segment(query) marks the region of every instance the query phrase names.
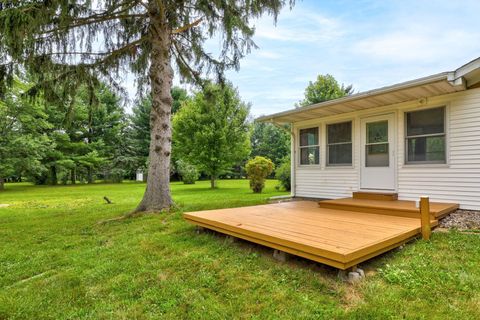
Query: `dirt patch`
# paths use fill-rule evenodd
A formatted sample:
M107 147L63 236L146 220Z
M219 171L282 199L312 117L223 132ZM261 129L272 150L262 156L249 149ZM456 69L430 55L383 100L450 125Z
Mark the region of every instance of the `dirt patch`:
M8 204L0 204L0 208L5 208L11 206Z
M458 210L443 219L439 220L439 227L444 228L464 230L480 230L480 211L468 210Z
M341 300L341 302L345 310L349 310L353 309L363 302L364 301L359 286L355 285L345 285L341 288L336 289L343 293Z

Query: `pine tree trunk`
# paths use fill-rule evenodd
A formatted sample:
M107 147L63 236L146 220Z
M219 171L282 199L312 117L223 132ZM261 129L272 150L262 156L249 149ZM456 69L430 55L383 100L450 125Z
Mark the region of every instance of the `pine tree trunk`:
M5 188L4 183L5 185L5 179L1 177L0 178L0 191L3 191Z
M150 131L149 163L147 183L146 189L143 198L136 211L159 211L163 209L169 209L173 204L170 189L170 165L172 132L171 125L171 113L172 101L171 91L173 75L173 71L170 61L170 32L164 14L165 10L158 10L156 1L151 1L150 8L152 8L150 13L151 23L150 27L152 51L150 57L151 63L149 73L151 87L152 105L150 117Z

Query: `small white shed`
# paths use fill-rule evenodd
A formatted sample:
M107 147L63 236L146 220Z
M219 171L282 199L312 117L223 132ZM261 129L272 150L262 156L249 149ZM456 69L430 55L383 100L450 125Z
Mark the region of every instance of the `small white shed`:
M144 177L143 170L139 169L136 172L136 181L140 181L142 182L144 181Z

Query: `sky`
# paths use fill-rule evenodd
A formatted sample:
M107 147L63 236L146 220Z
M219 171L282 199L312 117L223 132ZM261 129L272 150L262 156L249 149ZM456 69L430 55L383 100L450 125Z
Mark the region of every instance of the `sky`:
M253 39L259 48L243 59L239 71L228 71L226 76L238 89L243 100L251 103L251 114L257 116L279 112L293 108L295 103L302 99L306 86L320 74L331 74L341 83L352 84L356 93L446 71L451 71L480 56L480 0L447 1L441 0L397 0L381 1L359 0L355 1L337 0L297 1L292 10L287 7L282 10L275 26L271 16L265 16L254 22L256 30ZM211 40L208 45L214 53L219 43ZM128 85L131 95L135 94L133 86Z

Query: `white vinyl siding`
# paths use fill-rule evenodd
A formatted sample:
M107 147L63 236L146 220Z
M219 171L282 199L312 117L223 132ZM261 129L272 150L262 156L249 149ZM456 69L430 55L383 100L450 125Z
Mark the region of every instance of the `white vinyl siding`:
M422 195L428 195L433 201L454 202L459 203L462 208L480 210L480 89L473 89L460 93L451 95L451 99L447 100L448 106L446 110L447 114L446 132L447 136L447 165L400 165L398 173L398 189L400 199L415 200Z
M313 167L304 167L296 165L295 190L295 195L299 197L328 198L338 198L351 196L351 192L359 190L360 180L360 118L367 116L395 112L397 116L396 136L397 142L396 156L397 162L397 190L400 199L411 200L418 200L421 195L429 195L432 201L455 202L460 204L461 208L480 210L480 88L427 99L426 103L420 104L416 101L329 117L314 119L294 124L296 128L304 128L310 126L318 126L320 131L320 165ZM446 106L446 123L446 164L405 164L405 125L404 121L406 112L442 106ZM352 121L353 143L353 164L349 167L330 167L326 165L326 124L343 121Z
M326 124L317 120L313 123L319 127L320 137L319 141L320 147L320 165L315 167L296 166L296 174L295 178L296 184L295 194L300 197L323 198L327 199L346 197L350 196L352 192L357 190L359 180L359 171L355 168L359 168L359 159L356 155L359 151L359 146L356 140L358 127L352 120L352 117L343 118L341 122L352 121L352 131L353 153L351 166L327 166L327 145Z
M350 170L303 170L301 168L297 168L296 179L297 183L296 186L296 196L305 197L330 199L334 198L349 197L353 191L356 191L357 187L357 181L358 175L356 171L352 169Z

